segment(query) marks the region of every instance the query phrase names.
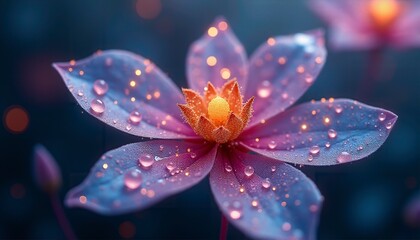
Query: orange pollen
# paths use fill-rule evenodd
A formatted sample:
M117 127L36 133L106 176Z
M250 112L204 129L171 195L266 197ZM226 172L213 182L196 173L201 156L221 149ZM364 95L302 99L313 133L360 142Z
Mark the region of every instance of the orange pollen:
M221 89L216 89L209 81L206 87L203 96L191 89L182 89L184 95L186 100L186 104L178 104L184 118L197 134L201 136L208 141L223 143L233 140L238 137L250 120L252 112L252 105L254 97L250 98L246 103L242 103L242 98L237 80L231 80L223 85Z
M371 0L368 6L368 11L371 17L377 28L381 30L385 30L388 29L401 14L402 13L403 7L402 3L397 0Z

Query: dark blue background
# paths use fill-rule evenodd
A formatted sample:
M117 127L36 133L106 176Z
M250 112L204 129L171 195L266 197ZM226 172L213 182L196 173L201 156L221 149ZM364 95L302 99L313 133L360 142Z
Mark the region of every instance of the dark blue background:
M19 135L11 133L1 125L0 160L0 238L65 238L54 216L47 196L36 187L33 180L31 153L34 143L43 143L55 156L61 168L64 182L60 193L61 199L70 188L80 183L101 154L108 150L140 140L102 124L81 110L66 89L59 76L51 67L52 62L84 58L99 49L126 49L150 58L180 86L186 87L185 60L189 45L203 34L216 16L224 15L250 55L269 36L287 34L326 26L308 10L305 0L200 0L163 0L160 16L147 21L136 13L135 1L74 0L68 1L46 0L8 0L0 2L0 110L2 115L10 105L20 105L27 110L30 118L28 129ZM404 217L405 204L419 191L420 175L419 141L420 127L420 49L402 51L387 50L382 61L380 78L369 96L364 96L363 102L390 110L399 115L398 121L385 144L372 156L354 163L329 167L306 167L300 168L315 181L325 198L318 234L319 239L390 238L420 239L420 226L409 225ZM219 233L220 214L211 194L207 179L194 188L166 200L144 211L115 217L104 217L83 209L65 209L78 238L121 238L119 231L121 223L128 221L135 225L136 232L134 238L184 238L216 239ZM326 65L314 85L299 102L326 97L355 98L361 80L367 69L368 52L334 52L330 49ZM229 238L245 238L232 225L229 229Z

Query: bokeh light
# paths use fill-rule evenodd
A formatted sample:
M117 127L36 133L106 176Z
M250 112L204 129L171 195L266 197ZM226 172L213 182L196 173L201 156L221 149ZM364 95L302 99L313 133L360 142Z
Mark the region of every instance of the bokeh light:
M4 127L9 131L16 134L24 132L27 128L29 124L29 116L27 112L23 107L19 106L10 106L5 112L3 118Z
M125 221L119 225L119 234L124 238L130 238L134 237L134 236L136 232L136 228L134 224L133 223L129 221Z
M162 9L162 5L160 1L161 0L137 0L136 3L136 8L137 14L141 17L145 19L153 19L157 17L160 13Z

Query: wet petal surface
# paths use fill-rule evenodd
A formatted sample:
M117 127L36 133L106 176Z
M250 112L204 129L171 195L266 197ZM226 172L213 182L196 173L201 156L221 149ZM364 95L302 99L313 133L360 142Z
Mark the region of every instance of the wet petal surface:
M189 87L201 93L207 85L207 82L211 82L215 87L220 88L229 80L236 78L240 86L242 86L247 73L246 62L247 60L245 51L242 45L231 30L226 20L219 18L209 27L207 32L199 39L192 44L189 51L187 61L187 74Z
M250 126L267 119L283 111L289 106L299 99L314 82L325 62L326 54L323 35L322 31L311 32L273 38L269 38L252 56L249 65L249 74L245 89L245 100L255 95L255 100L253 106L254 111Z
M227 149L219 149L214 168L210 174L210 181L212 190L218 205L229 221L250 237L261 239L314 239L316 235L316 230L322 198L318 190L311 180L306 177L303 173L285 163L259 155L248 153L243 149L239 150Z
M323 99L322 101L301 104L243 133L241 142L254 151L269 157L296 164L317 165L333 165L353 161L366 157L375 151L384 143L397 119L396 115L386 110L369 106L355 101L346 99L330 100Z
M129 144L105 153L92 169L89 175L82 184L72 189L67 195L66 204L71 207L83 207L99 213L113 215L143 209L169 196L184 190L194 185L206 177L213 165L217 149L210 144L204 144L200 141L156 140L153 141Z
M116 50L99 52L88 58L78 61L71 61L67 63L57 63L53 66L58 70L69 90L81 106L92 115L102 121L122 131L138 136L158 138L178 138L195 137L194 132L183 121L176 103L182 103L184 100L179 90L170 79L149 60L129 52Z

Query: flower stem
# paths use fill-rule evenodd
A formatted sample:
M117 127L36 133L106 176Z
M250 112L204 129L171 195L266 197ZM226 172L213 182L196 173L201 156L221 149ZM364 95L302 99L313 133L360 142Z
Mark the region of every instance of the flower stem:
M65 214L59 198L57 193L52 193L48 196L50 196L50 200L55 214L59 224L68 240L73 240L77 239Z
M373 94L375 86L380 77L381 64L383 59L383 49L381 48L375 48L368 53L368 57L367 68L364 76L359 84L358 94L358 98L361 100L365 100L369 98L369 96Z
M227 239L228 223L228 222L226 218L223 214L222 212L221 217L221 224L220 231L219 240L225 240Z

